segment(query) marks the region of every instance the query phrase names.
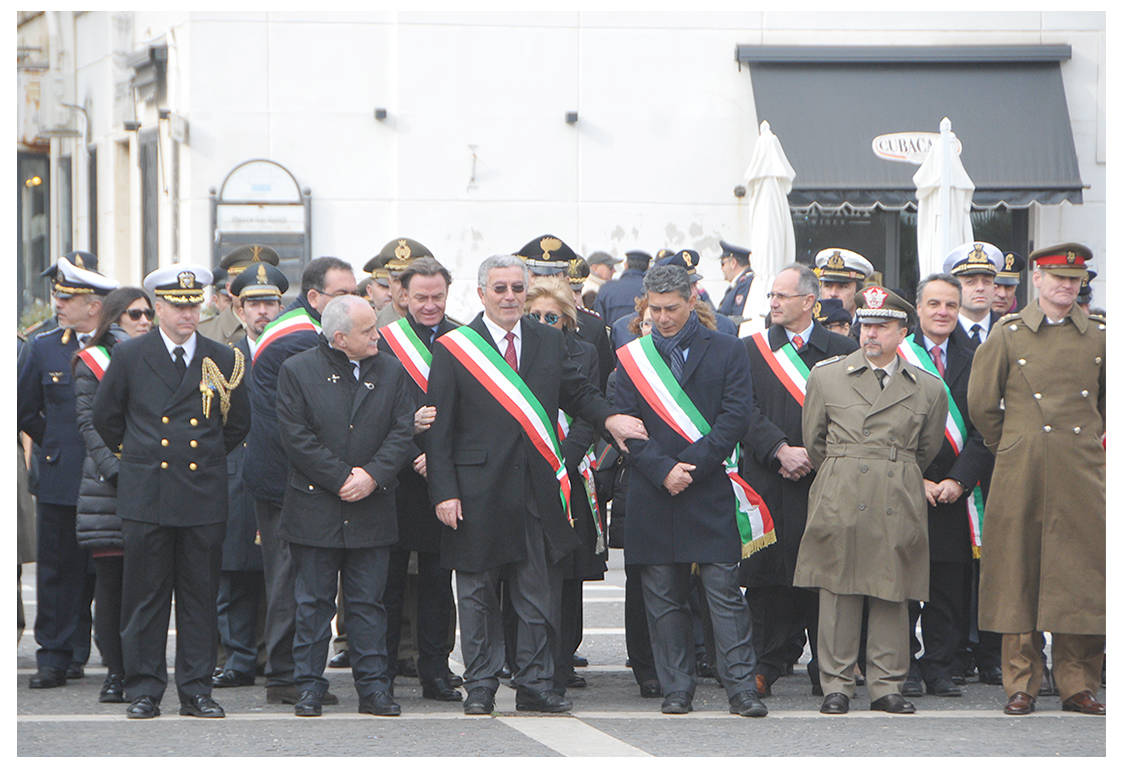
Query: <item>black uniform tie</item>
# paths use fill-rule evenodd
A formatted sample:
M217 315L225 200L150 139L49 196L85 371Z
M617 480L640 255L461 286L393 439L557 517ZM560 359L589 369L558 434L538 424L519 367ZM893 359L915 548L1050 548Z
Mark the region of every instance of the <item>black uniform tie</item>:
M981 325L976 323L972 326L971 331L971 337L976 345L980 345L982 342L980 333L981 329Z
M881 389L883 390L885 385L885 380L887 373L885 370L877 368L878 369L874 369L874 373L876 376Z
M185 360L185 350L180 346L176 346L173 351L173 355L175 356L174 365L181 380L185 374L187 366Z

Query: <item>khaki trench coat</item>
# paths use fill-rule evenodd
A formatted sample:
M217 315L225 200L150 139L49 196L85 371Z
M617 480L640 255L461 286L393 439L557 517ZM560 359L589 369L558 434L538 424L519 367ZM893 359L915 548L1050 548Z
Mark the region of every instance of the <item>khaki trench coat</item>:
M941 449L948 405L944 387L936 377L899 359L898 369L882 390L861 349L848 356L821 362L809 374L803 412L803 437L810 460L818 472L809 493L807 525L800 546L794 578L794 586L824 588L837 594L870 595L887 601L928 600L929 578L928 515L921 474Z
M1105 415L1106 322L1098 315L1086 316L1076 308L1061 325L1048 325L1037 300L1020 312L1003 317L976 352L968 390L969 415L997 458L984 515L979 597L979 628L1002 633L1020 633L1038 630L1075 634L1105 634L1105 451L1102 444Z

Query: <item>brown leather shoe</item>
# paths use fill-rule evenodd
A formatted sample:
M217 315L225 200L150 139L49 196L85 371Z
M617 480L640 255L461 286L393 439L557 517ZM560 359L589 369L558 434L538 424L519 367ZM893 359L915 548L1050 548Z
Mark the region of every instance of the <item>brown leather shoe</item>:
M1003 710L1006 715L1026 715L1035 711L1035 698L1024 692L1017 692L1010 697Z
M755 685L757 694L761 699L769 697L772 695L771 687L767 682L765 676L758 672L755 676Z
M1063 701L1062 706L1063 711L1071 711L1094 715L1105 715L1106 708L1104 704L1098 701L1090 690L1084 690L1074 695Z

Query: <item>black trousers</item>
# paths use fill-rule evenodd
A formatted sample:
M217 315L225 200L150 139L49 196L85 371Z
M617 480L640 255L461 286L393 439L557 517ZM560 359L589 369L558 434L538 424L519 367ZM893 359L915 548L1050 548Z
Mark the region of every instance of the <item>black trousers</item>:
M416 601L418 660L417 665L419 678L423 682L445 677L448 673L448 650L447 645L448 627L454 613L454 602L451 584L451 570L439 568L439 553L417 552L418 584ZM391 678L395 674L402 629L402 615L405 605L407 574L410 552L393 550L389 556L389 565L384 600L387 617L386 645L392 671Z
M90 570L89 551L78 547L75 530L76 507L38 502L37 507L37 556L36 585L37 607L34 631L37 645L37 667L64 669L73 662L84 664L90 656L90 617L89 602L93 595L92 578L87 577Z
M817 662L818 608L819 599L816 590L784 586L748 587L747 596L753 617L758 660L757 673L763 674L768 684L772 684L784 674L797 645L798 655L801 656L803 644L809 639L812 658L807 668L812 684L819 682ZM799 638L798 642L792 642L793 637Z
M198 694L210 694L217 647L217 614L216 605L225 523L174 528L124 519L122 525L125 546L122 597L122 618L125 622L122 634L126 692L130 698L147 695L159 702L167 686L166 645L172 598L174 592L177 631L175 666L176 685L181 699Z
M255 677L258 652L257 646L259 606L265 602L264 575L259 571L221 571L217 604L217 618L220 644L225 651L224 667Z
M123 556L112 556L91 557L96 574L94 628L101 657L110 674L123 675L124 671L122 644L122 592L124 561Z
M367 697L378 691L388 691L391 681L386 650L386 612L382 601L387 579L390 547L344 548L312 547L293 543L289 546L293 560L295 605L295 631L293 645L296 684L303 690L317 690L321 695L329 686L324 674L331 637L331 623L336 607L336 586L340 580L348 609L347 632L352 674L359 697Z
M929 599L923 603L909 600L909 633L914 655L916 620L920 622L923 641L923 654L918 661L923 679L929 684L942 679L948 680L958 667L958 654L967 637L969 626L967 610L970 584L970 563L930 561Z
M625 565L625 637L627 653L636 682L640 684L657 679L641 581L642 565Z
M265 596L267 601L265 639L267 660L265 669L268 687L293 685L294 681L293 638L295 623L294 569L289 543L279 536L281 505L261 499L255 499L255 509L262 549Z

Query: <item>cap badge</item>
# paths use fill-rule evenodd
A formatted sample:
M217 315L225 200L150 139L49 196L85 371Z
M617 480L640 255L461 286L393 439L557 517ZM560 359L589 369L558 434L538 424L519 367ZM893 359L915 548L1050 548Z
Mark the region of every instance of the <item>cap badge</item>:
M74 254L74 265L80 268L84 268L84 260L80 254Z
M826 267L830 269L839 270L845 268L845 263L840 251L835 250L829 257L826 263Z
M399 239L397 245L394 250L395 257L399 260L406 260L410 258L411 254L411 249L405 239Z
M1067 251L1066 258L1067 264L1071 265L1075 263L1076 258L1076 254L1072 251Z
M873 286L863 291L863 294L867 307L871 309L881 309L888 295L887 291L877 286Z
M976 263L989 261L985 253L983 245L980 243L974 243L974 249L969 254L967 260L970 263Z
M193 288L195 284L195 274L190 271L181 271L177 276L178 284L180 288L187 289Z
M257 270L256 277L258 284L267 284L268 280L267 273L264 264L260 264Z
M822 319L821 303L818 301L816 301L813 310L813 314L815 319L821 321Z
M251 248L252 256L251 261L258 262L261 251L261 246L257 245L252 245Z
M540 241L539 245L543 253L543 258L548 260L550 256L550 252L557 250L561 247L562 243L560 240L554 237L545 237Z
M688 252L683 252L683 259L687 266L691 268L695 266L693 262L693 254Z
M1008 271L1012 271L1014 266L1015 260L1013 253L1008 253L1005 257L1005 269Z

